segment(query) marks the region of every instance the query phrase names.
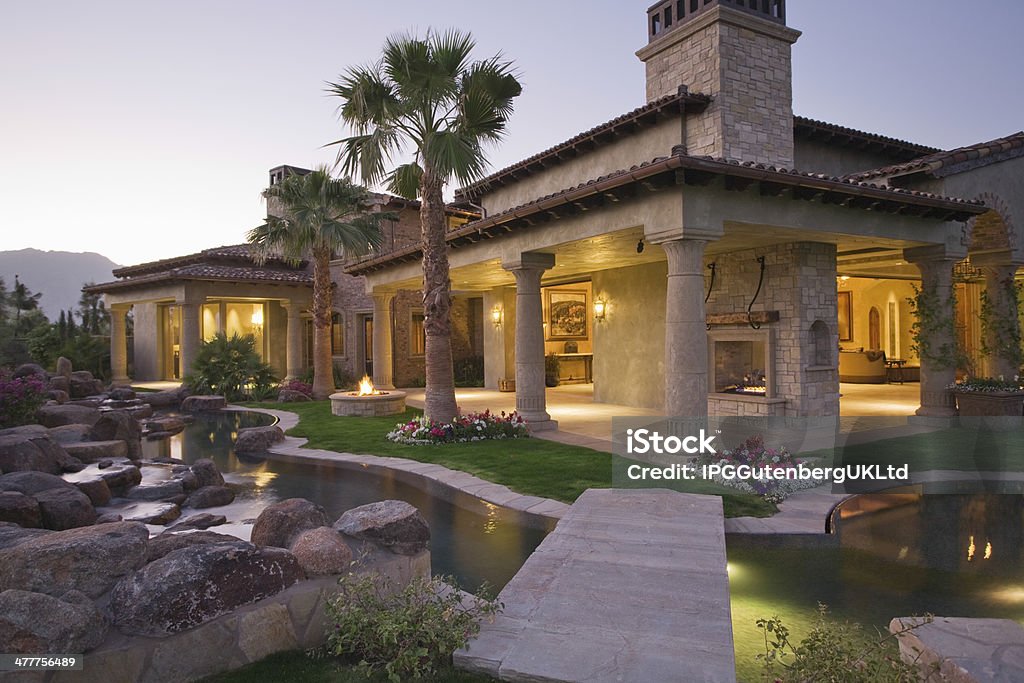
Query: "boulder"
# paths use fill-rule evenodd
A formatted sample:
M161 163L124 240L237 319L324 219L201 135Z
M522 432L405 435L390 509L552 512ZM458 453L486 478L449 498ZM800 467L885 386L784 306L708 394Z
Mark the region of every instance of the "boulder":
M228 521L225 515L216 515L209 513L198 513L190 516L179 522L172 527L173 531L182 531L190 529L204 530L214 526L224 525Z
M89 497L72 485L70 488L54 488L38 492L32 496L38 503L41 514L43 528L59 531L92 525L96 520L97 514Z
M16 491L2 491L0 495L0 521L13 523L25 528L38 528L42 526L42 519L38 502L32 497Z
M147 502L135 506L131 509L122 510L124 520L131 522L140 522L144 524L161 526L166 525L180 517L181 511L179 505L170 502L156 503Z
M137 396L135 391L127 387L115 387L108 392L108 395L111 400L120 401L128 401L136 399Z
M128 450L127 457L134 459L141 457L141 429L136 417L127 411L117 410L102 411L99 419L92 427L90 438L94 441L105 441L118 440L126 442Z
M11 434L0 437L0 473L27 471L35 471L59 474L63 469L63 465L68 462L68 456L62 447L47 436L35 436L28 434Z
M372 542L387 548L396 554L413 555L425 549L430 538L430 530L425 520L415 507L404 501L388 500L361 506L347 511L334 523L334 529L352 537Z
M48 382L48 386L51 390L64 392L70 400L70 382L69 378L61 375L57 375L50 378Z
M123 496L131 487L136 486L141 482L141 473L139 468L129 463L115 464L100 471L99 475L107 484L114 496Z
M12 376L14 378L20 378L36 376L45 381L47 380L48 376L46 370L40 365L33 363L26 363L21 365L20 365L13 371Z
M45 392L44 396L49 400L55 401L58 404L66 403L70 398L68 393L64 390L50 389Z
M70 590L78 590L93 598L99 597L125 576L144 564L149 533L143 524L128 522L117 522L49 533L25 540L16 545L0 551L0 563L5 569L0 575L0 590L16 589L38 592L59 597Z
M187 413L221 410L225 408L227 404L226 400L223 396L207 395L198 395L196 396L188 396L181 401L181 411Z
M56 360L55 375L70 379L73 369L72 362L66 357L61 356Z
M173 434L184 430L185 426L185 422L181 418L172 416L150 418L145 421L145 429L151 432L169 432Z
M234 501L235 495L231 489L225 486L206 486L196 490L189 495L186 503L188 507L199 509L222 506L227 505Z
M181 483L175 479L169 479L155 483L139 485L131 489L125 497L132 500L154 501L163 500L182 494L183 490Z
M182 398L180 390L164 390L166 391L144 392L137 394L138 398L145 403L153 407L166 407L177 406L180 402Z
M72 424L85 424L91 426L97 423L100 418L100 411L94 407L78 405L71 403L66 404L45 406L39 409L36 414L37 421L44 426L52 428Z
M73 371L70 375L70 393L73 398L84 398L98 394L103 391L103 383L93 377L91 373L87 371Z
M141 403L122 409L122 412L125 412L135 420L142 420L150 417L154 414L154 410L152 406L144 403Z
M278 402L307 402L312 400L311 397L304 393L299 391L287 389L282 389L278 395Z
M12 548L23 543L43 535L55 533L49 530L34 528L25 528L13 523L5 522L0 522L0 551L8 548Z
M192 464L191 469L197 480L197 488L208 486L222 486L225 484L223 477L212 460L205 458L196 461Z
M123 521L122 515L113 512L109 512L100 515L97 519L96 524L104 524Z
M74 485L55 475L41 472L24 471L6 474L0 477L0 491L14 491L31 496L50 489L67 489L74 488Z
M124 458L129 456L129 447L125 441L117 440L71 442L63 444L63 447L68 454L84 463L93 463L112 458Z
M349 570L353 557L352 551L338 532L330 527L324 526L301 532L295 539L290 548L307 576L314 576L345 573Z
M88 597L77 591L70 591L60 599L40 593L18 590L6 590L0 594L0 651L11 654L51 655L71 653L83 653L100 645L104 640L108 627L106 620Z
M74 399L68 402L69 405L73 405L99 409L103 401L102 397L87 397L89 398L78 399Z
M158 637L170 635L196 626L243 605L249 604L284 590L303 578L302 570L294 556L287 550L276 548L237 547L233 545L201 544L175 550L148 564L144 568L119 582L112 591L109 608L114 623L126 633Z
M199 486L199 481L197 475L190 469L175 475L175 477L181 484L184 491L189 492L196 490Z
M239 429L234 446L235 453L249 453L266 452L272 446L284 441L285 436L281 428L275 425Z
M35 424L28 424L2 429L0 429L0 437L19 436L45 437L50 431L41 425Z
M94 507L106 505L112 499L112 494L106 481L101 477L97 477L75 481L74 485L89 498Z
M176 434L176 432L166 431L153 431L146 434L147 441L156 441L168 439Z
M200 545L224 545L244 549L254 548L252 544L236 537L210 531L196 531L185 533L178 533L180 525L176 525L169 530L152 538L149 543L147 555L147 563L157 560L178 549Z
M90 436L91 426L84 424L68 424L48 429L47 432L51 439L60 444L75 443L85 442L90 440Z
M296 537L303 531L329 525L329 521L323 507L301 498L292 498L270 505L261 512L252 528L251 541L258 546L269 546L288 548Z

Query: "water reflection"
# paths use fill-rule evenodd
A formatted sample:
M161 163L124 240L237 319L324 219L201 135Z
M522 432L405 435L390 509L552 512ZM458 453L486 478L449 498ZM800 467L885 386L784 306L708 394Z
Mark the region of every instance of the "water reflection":
M294 497L307 498L323 506L332 520L351 507L386 499L405 500L419 509L430 525L433 573L454 575L465 588L475 589L484 581L499 589L515 574L550 529L538 528L536 520L423 480L415 485L393 471L366 467L343 468L330 464L255 458L235 454L232 447L234 434L241 428L269 424L273 419L260 413L228 412L203 416L182 433L165 441L144 442L144 457L172 456L189 463L204 457L212 457L228 480L247 486L251 490L223 512L234 524L227 529L245 536L248 530L240 527L240 523L255 516L262 507L277 500Z

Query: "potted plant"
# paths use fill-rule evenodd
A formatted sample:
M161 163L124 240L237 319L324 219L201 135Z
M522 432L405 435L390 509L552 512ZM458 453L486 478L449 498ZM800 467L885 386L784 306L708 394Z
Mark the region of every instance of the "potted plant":
M1024 389L1019 376L1015 376L1012 381L1006 380L1002 377L996 378L970 378L951 384L948 388L955 394L959 415L964 416L1010 416L1019 417L1024 415Z
M548 387L556 387L559 385L560 363L558 356L552 353L545 356L545 385Z

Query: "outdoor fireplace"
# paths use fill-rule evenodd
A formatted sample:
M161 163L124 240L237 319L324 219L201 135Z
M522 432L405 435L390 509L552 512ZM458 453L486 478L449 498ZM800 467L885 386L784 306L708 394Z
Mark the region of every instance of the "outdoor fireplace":
M772 398L774 394L773 347L770 328L756 329L724 329L709 332L709 389L710 393L758 398Z

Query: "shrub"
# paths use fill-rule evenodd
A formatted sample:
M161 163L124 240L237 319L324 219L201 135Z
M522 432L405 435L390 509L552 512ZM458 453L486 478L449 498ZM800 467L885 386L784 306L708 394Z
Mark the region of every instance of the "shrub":
M6 428L30 423L34 421L35 412L46 400L45 394L46 388L42 380L36 376L30 376L18 378L12 378L7 372L0 376L0 428Z
M211 340L202 344L191 369L191 374L184 379L193 393L222 395L231 402L248 398L259 400L271 395L276 384L272 368L262 360L255 350L255 338L251 335L240 336L234 333L230 338L220 331Z
M827 606L819 604L818 619L809 634L796 646L789 640L789 630L778 616L767 619L758 619L756 624L764 636L765 652L756 656L763 665L763 680L784 683L828 682L833 683L916 683L930 678L930 673L920 669L917 663L905 663L900 657L897 645L897 636L909 632L933 620L929 615L914 625L905 627L896 634L870 634L861 625L847 622L841 623L829 618Z
M784 447L777 449L766 447L762 436L754 435L732 450L725 450L717 454L702 454L696 458L697 472L701 474L703 465L748 466L755 470L773 470L772 477L738 479L734 477L726 477L720 474L710 478L723 485L763 497L767 502L778 503L796 491L818 486L825 482L813 479L797 479L797 469L801 462L797 459Z
M279 391L293 391L301 393L308 397L312 398L312 384L305 382L300 379L292 379L280 384L278 388Z
M331 654L356 658L366 672L384 671L390 681L396 682L430 676L451 665L451 654L479 632L480 624L484 618L493 618L501 609L501 604L484 596L463 598L452 580L438 577L431 579L415 578L403 589L395 591L387 579L372 575L348 575L339 580L340 592L327 602L328 617L333 626L326 647Z
M388 440L398 443L413 445L423 445L470 442L494 439L506 439L523 438L529 436L525 420L514 411L507 415L504 411L497 415L485 410L483 413L473 413L457 417L450 423L434 422L423 416L416 417L406 423L400 423L385 436Z
M483 356L472 356L454 361L454 379L456 387L482 387L484 383L484 360Z
M987 377L972 377L959 382L954 382L946 387L956 393L982 393L1021 392L1024 386L1019 376L1015 376L1012 381L1007 380L1002 377L995 378Z

